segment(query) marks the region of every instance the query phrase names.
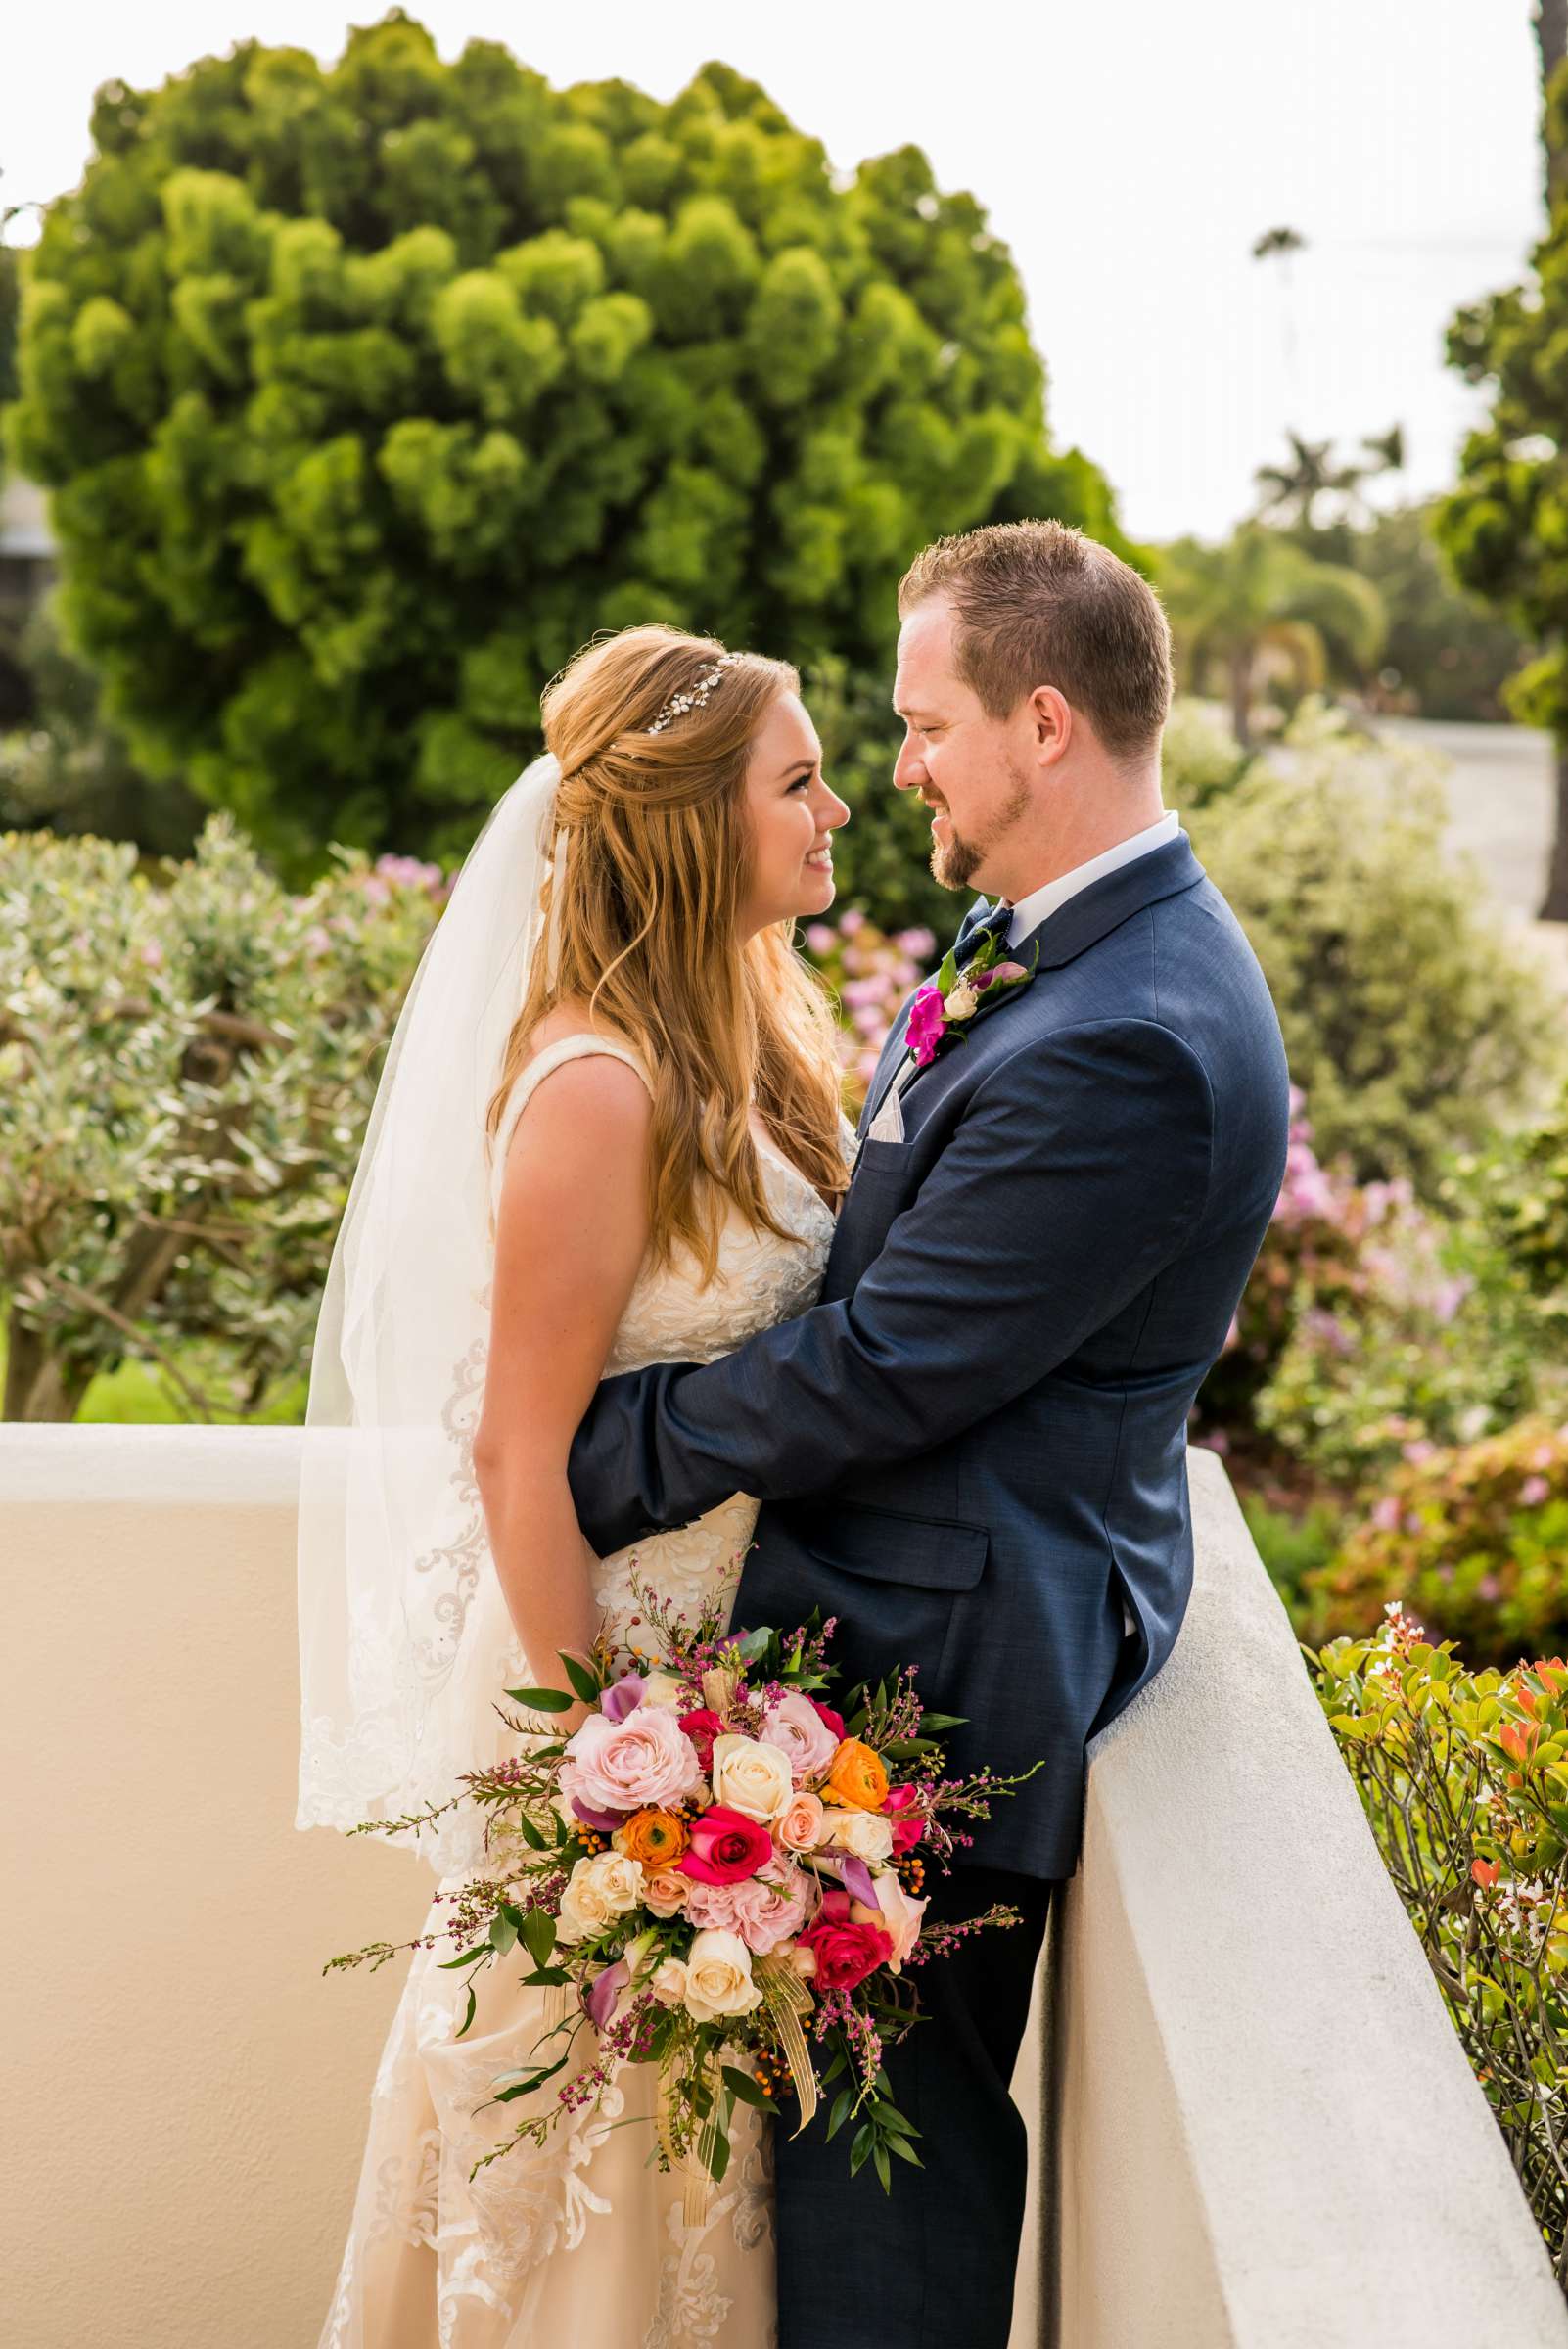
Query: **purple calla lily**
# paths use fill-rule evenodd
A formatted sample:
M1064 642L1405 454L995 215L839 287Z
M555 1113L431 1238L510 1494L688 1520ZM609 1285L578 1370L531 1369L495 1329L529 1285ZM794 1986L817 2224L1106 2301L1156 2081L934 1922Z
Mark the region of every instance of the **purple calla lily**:
M855 1855L845 1853L840 1860L839 1872L843 1887L854 1898L870 1908L880 1911L880 1902L873 1877L867 1864Z
M575 1795L572 1799L572 1809L583 1822L601 1832L611 1833L624 1823L623 1816L591 1809Z
M641 1704L646 1684L642 1676L634 1670L623 1675L603 1691L600 1701L601 1711L612 1722L620 1723Z
M582 1994L582 2004L587 2014L599 2031L604 2029L613 2010L618 1994L629 1978L629 1967L623 1959L619 1959L603 1970Z

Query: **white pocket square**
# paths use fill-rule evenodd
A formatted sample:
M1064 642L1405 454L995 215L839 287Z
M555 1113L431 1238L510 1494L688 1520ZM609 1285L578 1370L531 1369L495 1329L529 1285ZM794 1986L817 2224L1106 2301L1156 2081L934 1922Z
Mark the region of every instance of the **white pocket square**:
M866 1141L900 1142L905 1137L899 1084L895 1083L890 1089L866 1134Z

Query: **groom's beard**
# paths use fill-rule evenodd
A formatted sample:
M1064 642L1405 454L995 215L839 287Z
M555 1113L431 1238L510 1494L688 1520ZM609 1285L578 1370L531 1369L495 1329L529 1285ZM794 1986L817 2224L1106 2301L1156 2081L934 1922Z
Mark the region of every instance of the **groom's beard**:
M986 858L1030 810L1031 791L1025 777L1011 770L1012 789L998 813L984 835L971 839L959 835L946 803L942 803L938 811L946 815L950 831L945 843L933 839L930 860L931 874L940 886L956 891L965 888Z

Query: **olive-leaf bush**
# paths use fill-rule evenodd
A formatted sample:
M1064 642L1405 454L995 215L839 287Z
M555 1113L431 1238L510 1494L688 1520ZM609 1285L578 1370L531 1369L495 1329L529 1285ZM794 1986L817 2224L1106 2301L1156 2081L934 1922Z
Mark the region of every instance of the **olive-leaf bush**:
M1379 1849L1417 1934L1472 2067L1493 2109L1562 2285L1568 2289L1568 1666L1559 1655L1520 1664L1510 1672L1463 1670L1449 1639L1436 1646L1395 1600L1374 1638L1339 1639L1309 1656L1318 1695L1360 1797Z
M437 867L339 851L332 870L306 896L289 896L224 815L209 819L191 859L160 878L138 866L135 849L91 838L0 835L0 1292L7 1305L6 1418L70 1419L95 1372L131 1356L159 1364L194 1416L257 1409L274 1381L301 1370L325 1269L395 1009L444 892Z

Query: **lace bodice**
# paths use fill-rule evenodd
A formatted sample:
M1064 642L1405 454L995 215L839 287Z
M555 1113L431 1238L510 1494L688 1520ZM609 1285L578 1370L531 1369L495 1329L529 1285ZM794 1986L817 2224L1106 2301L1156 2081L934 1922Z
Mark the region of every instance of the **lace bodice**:
M605 1367L607 1376L664 1360L714 1360L755 1334L805 1310L819 1287L834 1229L834 1215L806 1177L759 1128L755 1133L770 1208L792 1239L755 1229L732 1208L720 1236L717 1274L707 1288L697 1286L697 1267L689 1254L667 1267L646 1266L630 1296ZM522 1070L507 1102L495 1139L492 1204L498 1200L506 1154L516 1122L536 1088L554 1070L576 1058L600 1053L623 1062L650 1084L647 1071L631 1046L584 1035L567 1036L544 1048ZM847 1155L853 1153L853 1131L844 1121Z
M807 1178L760 1129L756 1136L770 1207L790 1238L756 1229L732 1207L721 1231L715 1276L707 1286L699 1285L699 1268L688 1251L664 1266L647 1265L633 1288L607 1360L606 1376L662 1361L712 1361L756 1334L808 1308L819 1289L834 1230L834 1215ZM692 1613L744 1554L751 1540L759 1503L739 1493L686 1526L652 1537L601 1560L594 1594L618 1633L637 1611L631 1572ZM546 1047L521 1072L497 1131L495 1184L501 1184L505 1147L528 1099L553 1070L583 1054L602 1052L623 1061L649 1083L648 1072L632 1048L600 1037L576 1035ZM853 1129L841 1119L841 1143L848 1158L853 1155Z

